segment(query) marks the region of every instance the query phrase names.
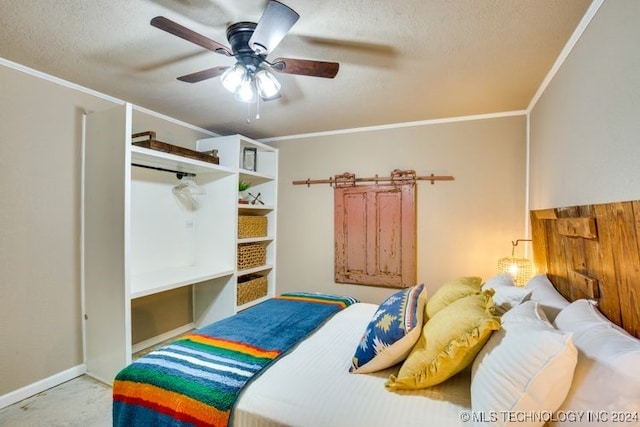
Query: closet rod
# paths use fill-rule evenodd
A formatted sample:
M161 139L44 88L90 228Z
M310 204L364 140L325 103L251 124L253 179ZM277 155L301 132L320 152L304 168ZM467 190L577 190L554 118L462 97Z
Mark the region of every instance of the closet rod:
M390 177L392 176L384 177L377 177L342 179L337 179L333 177L326 179L319 179L313 180L309 179L303 180L295 180L291 183L294 185L305 185L309 186L312 184L329 184L332 186L337 183L342 184L352 182L352 183L359 182L373 182L377 184L379 182L408 182L421 180L430 181L432 185L437 181L450 181L454 180L454 176L437 176L432 174L428 176L412 176Z
M132 163L132 167L133 166L150 169L160 171L172 173L175 173L177 178L181 179L184 177L195 177L196 175L197 174L187 172L179 171L157 167L142 164Z

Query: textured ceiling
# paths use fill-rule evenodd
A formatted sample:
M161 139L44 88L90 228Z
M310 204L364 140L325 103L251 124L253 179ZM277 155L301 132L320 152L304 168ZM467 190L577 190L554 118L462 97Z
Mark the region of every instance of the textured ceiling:
M160 14L227 46L225 28L236 21L258 21L267 2L263 0L30 0L24 1L0 0L0 57L222 134L242 133L255 139L525 109L589 6L592 0L407 0L400 2L376 0L325 0L321 2L282 0L300 14L300 19L269 58L280 56L340 62L341 68L335 80L279 74L283 96L278 100L260 104L260 119L247 124L247 105L233 100L233 95L223 90L218 77L195 84L180 82L175 77L220 65L232 65L233 59L212 52L148 25L151 18Z

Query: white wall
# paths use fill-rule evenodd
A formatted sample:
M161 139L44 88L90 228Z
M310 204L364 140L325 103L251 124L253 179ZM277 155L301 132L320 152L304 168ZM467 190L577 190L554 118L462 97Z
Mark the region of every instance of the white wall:
M640 3L636 0L605 1L548 87L531 112L531 148L530 205L534 209L640 199L640 64Z
M394 169L413 169L420 175L454 175L455 182L418 183L418 242L417 246L418 282L425 282L431 294L443 282L462 275L479 275L486 278L495 273L497 259L511 253L511 240L524 237L525 199L525 116L516 116L399 128L280 141L276 144L280 149L277 273L278 291L307 290L355 295L365 301L379 302L396 290L392 289L334 283L333 218L333 191L328 185L294 186L292 180L327 178L348 171L362 177L388 174Z

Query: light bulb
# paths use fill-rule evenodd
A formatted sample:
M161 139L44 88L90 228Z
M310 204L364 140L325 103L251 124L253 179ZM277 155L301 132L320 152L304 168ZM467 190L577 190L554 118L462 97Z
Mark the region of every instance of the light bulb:
M277 80L271 73L266 70L262 69L255 74L256 84L260 97L265 100L275 99L279 96L279 92L281 85Z
M247 75L247 70L241 63L236 63L234 66L226 70L221 77L222 84L225 88L232 93L235 93L239 88L245 79Z
M235 98L239 101L247 103L251 103L255 102L256 98L256 93L255 88L253 82L249 76L246 76L242 81L235 93Z

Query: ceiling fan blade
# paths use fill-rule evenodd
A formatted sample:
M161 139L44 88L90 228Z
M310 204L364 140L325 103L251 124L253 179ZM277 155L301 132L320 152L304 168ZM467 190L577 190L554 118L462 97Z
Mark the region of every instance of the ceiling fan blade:
M214 52L229 56L233 56L233 54L229 48L217 42L206 37L162 16L158 16L153 18L150 22L151 25L162 30L191 42Z
M178 80L190 83L194 83L202 81L208 79L220 76L230 67L227 66L220 66L178 77Z
M250 48L260 55L265 55L272 51L282 40L299 18L299 14L287 6L275 0L270 0L248 43Z
M337 75L339 68L339 63L321 61L286 58L276 58L270 66L275 70L282 73L328 78L333 78Z

